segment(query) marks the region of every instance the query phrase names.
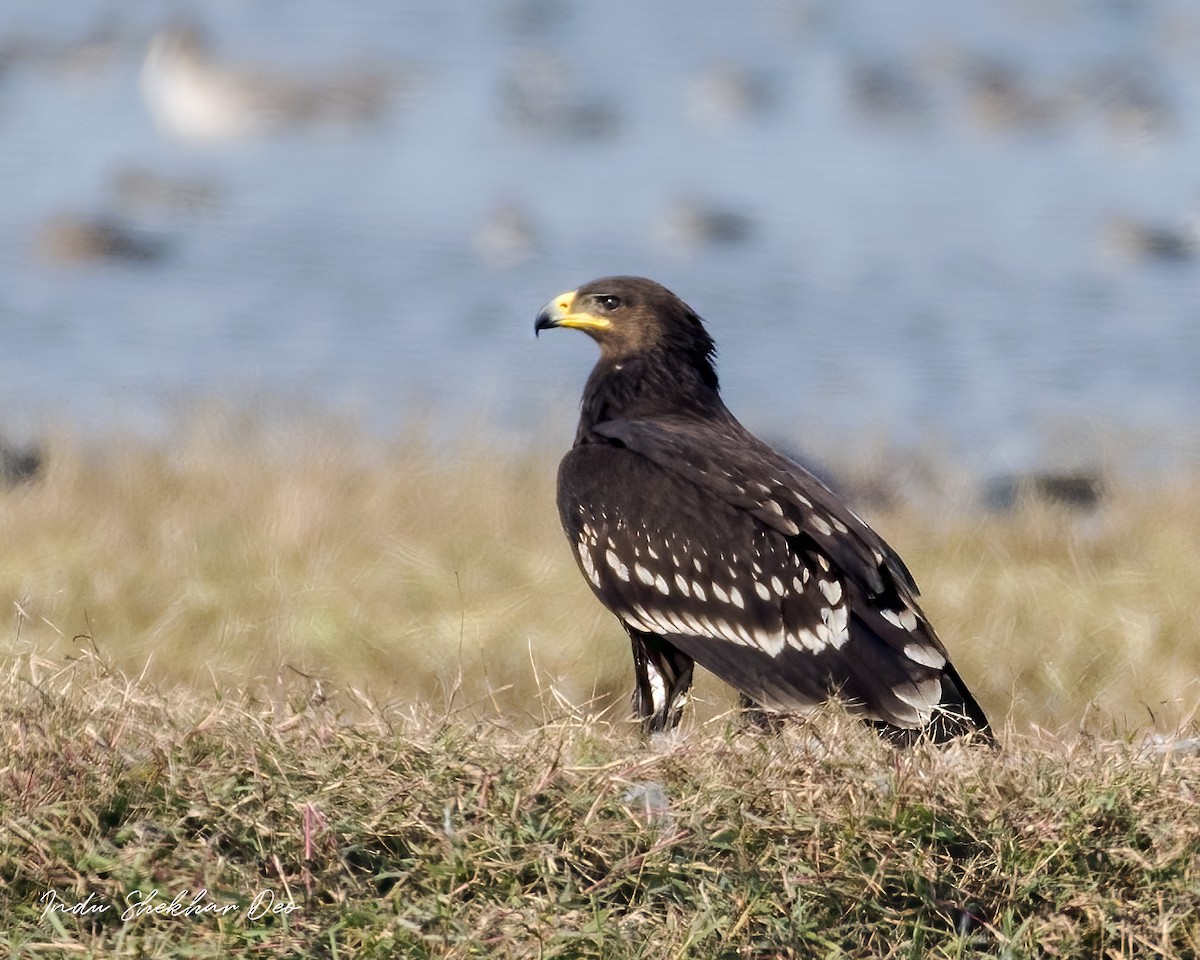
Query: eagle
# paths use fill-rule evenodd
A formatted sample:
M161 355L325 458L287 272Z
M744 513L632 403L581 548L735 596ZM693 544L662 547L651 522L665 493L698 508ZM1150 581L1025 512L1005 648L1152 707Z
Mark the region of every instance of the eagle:
M750 433L722 403L715 363L715 345L698 314L671 291L646 278L618 276L599 279L550 300L536 317L535 333L552 328L582 329L599 345L600 355L583 391L578 432L557 473L559 517L582 574L601 603L618 618L631 639L635 674L634 711L651 734L677 726L697 663L740 691L742 705L760 718L803 714L834 697L894 743L941 742L966 735L992 743L988 721L917 602L918 586L897 553L813 474Z

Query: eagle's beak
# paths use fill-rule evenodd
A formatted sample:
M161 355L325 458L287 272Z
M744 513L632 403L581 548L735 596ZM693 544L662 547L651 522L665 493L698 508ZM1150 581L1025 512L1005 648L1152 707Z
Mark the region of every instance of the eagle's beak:
M576 291L569 291L554 298L543 307L535 320L535 336L542 330L558 327L581 329L588 331L602 329L611 325L609 319L584 312L575 312L574 307L576 296Z
M538 314L535 324L535 336L543 330L552 328L562 325L563 320L570 315L571 308L575 299L575 291L570 291L554 298L545 305Z

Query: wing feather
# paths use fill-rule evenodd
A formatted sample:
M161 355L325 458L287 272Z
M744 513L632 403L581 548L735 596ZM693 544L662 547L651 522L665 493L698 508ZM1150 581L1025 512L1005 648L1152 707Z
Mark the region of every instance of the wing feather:
M596 430L614 443L582 444L568 453L559 470L559 505L563 523L585 576L602 602L630 627L661 636L764 706L800 711L838 693L866 716L907 729L926 725L942 700L944 649L917 605L915 583L888 545L807 472L758 442L695 435L684 422L608 421Z
M883 593L891 581L915 598L919 590L903 561L868 525L807 469L788 459L740 427L727 433L716 433L689 419L680 417L649 420L613 420L598 424L593 432L616 441L666 470L687 479L738 509L746 511L762 523L789 537L804 533L848 575L857 575L872 592Z

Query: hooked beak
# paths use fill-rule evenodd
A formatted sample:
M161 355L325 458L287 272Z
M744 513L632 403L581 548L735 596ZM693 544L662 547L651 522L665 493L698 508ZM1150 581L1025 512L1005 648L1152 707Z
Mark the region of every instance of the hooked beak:
M593 331L608 328L612 324L607 318L581 311L575 311L576 291L569 291L554 298L543 307L535 321L535 335L546 329L562 327Z

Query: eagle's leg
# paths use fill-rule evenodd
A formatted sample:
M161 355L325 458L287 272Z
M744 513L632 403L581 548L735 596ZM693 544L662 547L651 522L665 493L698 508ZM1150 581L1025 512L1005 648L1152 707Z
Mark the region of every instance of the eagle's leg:
M675 648L660 636L627 628L631 638L635 672L635 687L633 697L633 707L636 716L641 719L647 731L651 733L672 729L678 724L693 676L693 659Z
M745 720L756 729L766 733L778 733L783 727L784 717L780 712L766 709L742 691L739 695L739 707Z

